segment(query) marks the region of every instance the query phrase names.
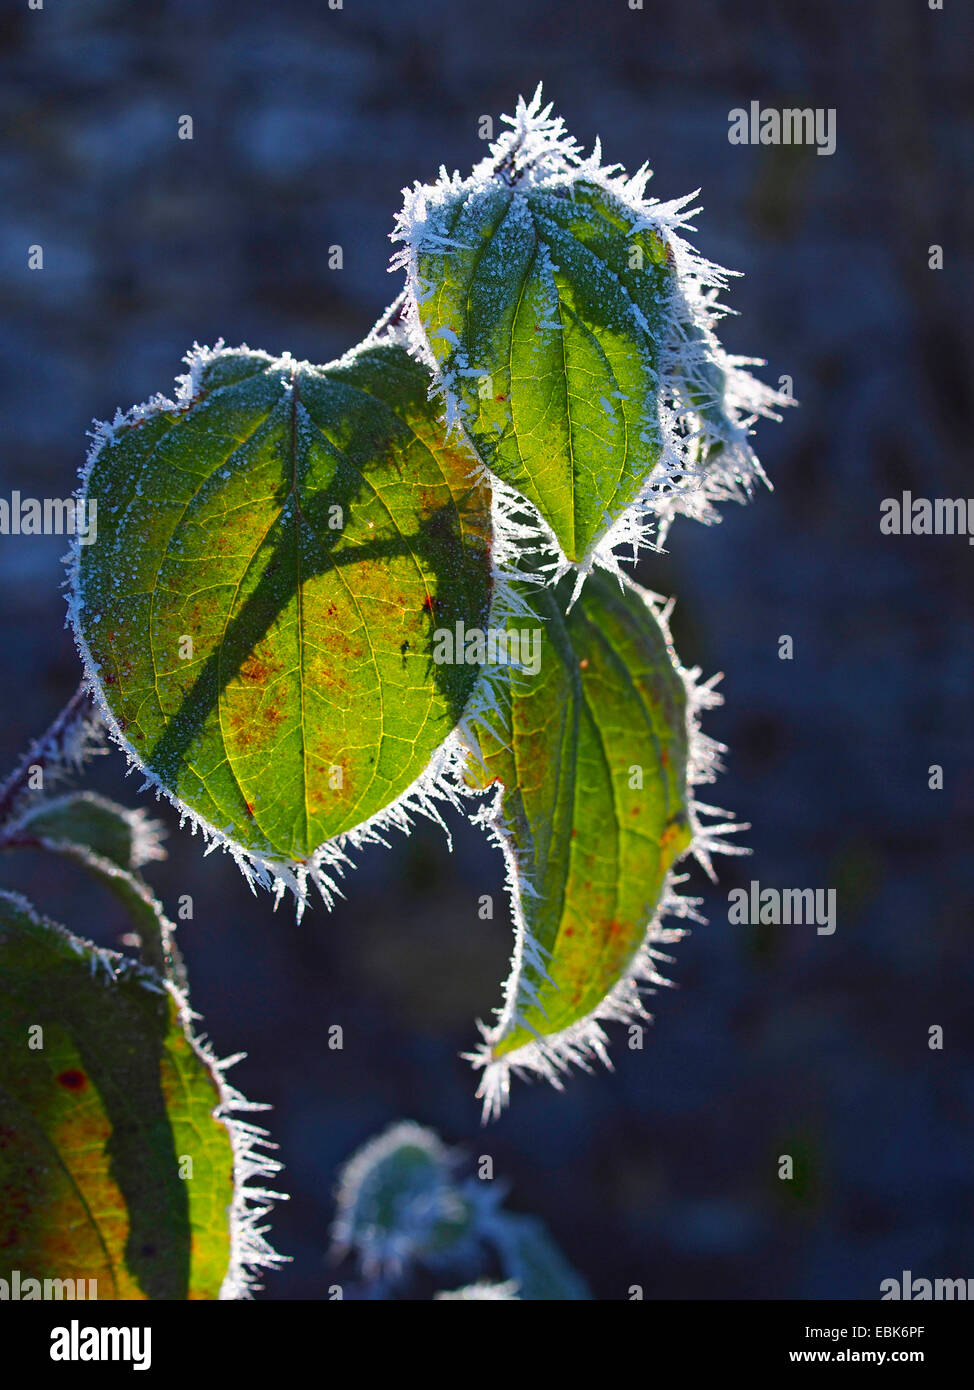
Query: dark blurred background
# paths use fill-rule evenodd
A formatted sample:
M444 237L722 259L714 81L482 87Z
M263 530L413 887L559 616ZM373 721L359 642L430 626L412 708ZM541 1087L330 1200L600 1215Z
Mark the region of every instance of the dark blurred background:
M363 856L338 910L294 914L251 895L228 858L203 857L163 805L171 857L149 874L172 912L179 894L193 895L196 919L180 929L196 1005L219 1052L249 1051L232 1076L250 1098L267 1101L291 1199L273 1217L274 1241L294 1261L266 1280L265 1298L322 1298L334 1276L324 1262L337 1166L360 1143L395 1117L411 1116L494 1161L514 1209L538 1213L600 1298L619 1299L637 1282L649 1297L877 1298L884 1277L974 1277L972 946L972 552L964 537L881 536L878 505L885 496L971 497L970 337L971 9L955 2L932 12L923 0L685 0L630 10L626 0L351 1L244 5L228 0L52 0L39 12L16 0L2 12L2 495L67 496L91 421L169 387L189 344L220 338L324 362L358 341L399 287L385 271L402 185L482 158L478 118L507 110L539 81L585 146L601 134L608 159L656 169L650 192L665 199L702 187L699 248L747 276L732 286L729 349L768 357L767 380L790 374L802 408L758 429L758 449L776 487L710 530L678 521L666 556L642 563L642 582L680 597L674 628L683 661L725 671L726 704L705 726L731 746L729 769L710 797L751 823L752 858L723 861L719 888L693 874L711 923L682 942L642 1053L614 1029L615 1072L575 1077L565 1094L521 1084L503 1121L481 1132L472 1072L458 1056L498 1000L511 943L505 913L478 921L478 895L502 890L499 858L455 816L453 856L433 826ZM63 619L59 538L0 537L0 762L9 765L76 687L80 670ZM10 857L3 878L84 934L115 944L126 925L111 902L67 868ZM726 893L755 877L765 886L837 888L839 928L729 926ZM728 111L750 104L836 108L838 148L730 146ZM117 752L97 763L89 783L132 804L148 804ZM795 1156L796 1180L777 1180L778 1154ZM44 271L27 271L30 244L44 245ZM343 1025L345 1050L328 1050L328 1027ZM794 661L778 660L780 635L794 637ZM928 789L929 765L943 765L944 790ZM194 117L193 141L176 139L182 114ZM944 1027L943 1051L927 1048L930 1026ZM943 246L944 270L928 269L930 245ZM344 247L344 269L327 268L332 244Z

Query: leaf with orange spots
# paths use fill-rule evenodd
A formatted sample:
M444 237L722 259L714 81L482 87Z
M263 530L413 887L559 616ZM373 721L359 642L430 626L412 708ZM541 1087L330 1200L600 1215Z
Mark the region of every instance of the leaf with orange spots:
M486 1071L479 1091L490 1114L506 1101L510 1073L540 1072L556 1082L571 1064L606 1055L601 1019L638 1016L639 984L654 979L658 945L674 936L659 927L660 909L673 906L669 870L692 843L694 813L690 794L693 685L673 656L660 605L635 585L593 575L569 615L564 615L566 589L536 591L533 600L543 635L537 676L510 668L495 679L498 707L470 731L475 747L467 776L472 785L496 790L480 815L505 852L516 933L513 969L495 1027L485 1030L485 1044L473 1060Z
M428 396L429 377L397 341L372 339L337 363L322 368L245 349L195 351L175 401L154 401L101 430L85 477L84 494L97 505L97 538L74 554L72 617L92 687L109 712L111 729L154 784L216 836L265 869L306 864L325 843L374 823L418 781L455 726L475 683L475 667L433 661L435 629L483 625L490 601L490 501L488 488L470 477L475 461L459 442L446 443Z
M129 957L99 949L37 915L23 898L0 892L0 1277L10 1282L16 1271L26 1298L26 1281L73 1280L77 1297L108 1299L215 1299L245 1292L248 1266L276 1260L255 1229L242 1178L255 1155L245 1152L254 1137L227 1116L240 1100L223 1081L218 1065L192 1035L186 998L154 972ZM271 1172L278 1165L257 1156L257 1171Z

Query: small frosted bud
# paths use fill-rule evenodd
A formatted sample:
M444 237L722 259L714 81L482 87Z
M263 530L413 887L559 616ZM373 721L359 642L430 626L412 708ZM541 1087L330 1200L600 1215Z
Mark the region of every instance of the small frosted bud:
M447 1149L433 1132L411 1122L400 1122L369 1142L348 1161L341 1172L337 1196L337 1213L332 1233L336 1251L356 1251L364 1269L377 1273L383 1270L401 1271L411 1261L423 1262L435 1254L442 1256L450 1246L462 1246L468 1237L473 1214L469 1199L453 1181L458 1156Z

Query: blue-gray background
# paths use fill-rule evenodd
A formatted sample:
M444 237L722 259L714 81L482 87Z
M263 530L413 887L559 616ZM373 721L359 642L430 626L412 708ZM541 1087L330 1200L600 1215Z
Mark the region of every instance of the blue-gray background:
M728 346L768 357L768 379L790 374L803 407L759 431L758 448L777 487L711 530L678 522L668 556L643 563L643 582L680 597L675 630L684 661L724 671L728 704L706 724L733 752L713 798L751 822L752 859L723 862L719 889L696 877L711 921L682 943L644 1052L629 1053L616 1029L615 1073L575 1078L566 1093L518 1085L509 1115L482 1133L463 1050L497 1001L511 943L505 917L479 922L477 896L500 891L500 865L475 832L456 821L454 855L433 827L364 856L337 911L294 916L250 895L231 863L178 834L168 809L170 858L150 875L169 905L190 892L197 914L180 932L197 1006L220 1052L249 1051L233 1076L250 1097L268 1101L292 1199L274 1217L275 1242L294 1261L267 1281L267 1297L321 1298L333 1276L323 1262L336 1168L355 1146L393 1118L408 1115L493 1158L516 1209L538 1212L602 1299L641 1283L648 1297L878 1297L880 1280L900 1273L972 1276L972 1065L972 553L964 537L883 537L878 506L886 495L971 496L969 261L972 122L963 87L972 39L959 2L932 12L922 0L801 0L596 2L347 0L340 12L316 2L52 0L39 12L16 0L2 17L2 495L64 496L72 489L89 422L169 386L187 346L219 337L325 362L359 339L397 288L384 269L401 186L481 157L478 117L507 110L540 79L577 136L633 168L648 157L659 198L703 188L698 246L747 276L732 287ZM0 755L8 764L73 691L79 673L60 594L60 540L0 537ZM838 889L838 931L729 926L726 892L754 876L766 885ZM112 904L66 868L10 860L4 879L83 932L112 943L125 926ZM727 112L749 104L836 108L838 151L729 145ZM98 766L92 782L134 804L137 788L117 753ZM783 1152L799 1162L795 1183L775 1176ZM44 272L27 272L26 247L44 245ZM179 115L193 115L195 140L176 140ZM328 1051L327 1028L342 1024L345 1050ZM944 790L928 790L928 766L943 765ZM944 246L945 269L927 269L932 243ZM326 267L332 243L344 246L344 270ZM794 661L777 659L783 633L794 637ZM943 1052L926 1045L933 1024L944 1027Z

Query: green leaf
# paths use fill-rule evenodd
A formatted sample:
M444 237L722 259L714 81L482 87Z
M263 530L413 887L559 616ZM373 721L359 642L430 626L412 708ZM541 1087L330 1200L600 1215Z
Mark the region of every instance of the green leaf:
M165 856L160 843L161 826L138 810L132 811L92 792L75 792L41 802L23 812L18 820L0 830L0 848L37 848L75 862L109 890L124 906L136 926L142 959L165 977L185 988L185 970L174 936L174 927L138 870L145 863Z
M477 757L466 774L473 786L496 787L494 804L480 813L505 849L517 936L514 969L505 989L505 1004L474 1063L486 1068L480 1089L486 1112L496 1114L507 1099L509 1073L539 1072L557 1083L572 1062L585 1066L594 1055L605 1057L605 1035L598 1020L638 1015L638 982L656 978L652 943L673 938L658 927L658 913L674 902L669 887L670 868L692 843L690 684L673 656L661 611L650 596L627 580L624 588L596 573L568 616L563 616L564 593L559 589L537 592L533 600L544 630L537 676L499 667L494 680L499 709L472 724Z
M620 547L661 546L674 515L682 513L706 522L718 519L715 502L746 501L757 481L766 480L749 441L755 420L793 402L744 370L761 359L728 356L715 331L726 310L718 300L732 273L703 258L683 237L698 212L694 194L664 202L644 196L651 172L645 164L629 178L619 165L602 165L599 141L587 158L542 98L540 85L529 103L520 97L514 114L467 179L442 170L436 182L407 189L393 239L402 244L392 263L406 270L405 320L415 351L429 363L445 402L448 427L461 426L492 473L529 502L545 524L535 528L550 549L552 532L562 555L559 571L574 563L584 574Z
M429 401L427 373L396 342L372 340L331 367L320 368L243 349L195 353L175 403L156 400L101 429L86 476L85 496L97 504L97 539L75 553L73 618L90 677L128 751L178 805L262 864L305 861L325 842L370 822L411 788L454 727L473 687L475 668L432 662L433 631L460 621L478 627L486 616L490 596L489 490L472 482L470 453L444 443Z
M659 407L662 344L668 336L667 312L676 279L667 241L605 187L581 177L552 178L537 186L513 187L500 175L425 191L429 199L428 220L417 234L415 274L429 292L417 294L415 312L448 393L458 399L462 421L481 458L498 477L530 501L549 525L566 559L581 563L649 482L662 451Z
M19 1269L22 1279L96 1279L100 1299L211 1299L240 1289L239 1253L242 1189L234 1186L239 1157L226 1111L233 1101L214 1063L190 1033L186 1004L166 981L130 958L102 950L37 916L26 900L0 892L0 1241L9 1270Z

